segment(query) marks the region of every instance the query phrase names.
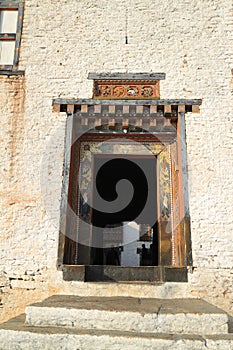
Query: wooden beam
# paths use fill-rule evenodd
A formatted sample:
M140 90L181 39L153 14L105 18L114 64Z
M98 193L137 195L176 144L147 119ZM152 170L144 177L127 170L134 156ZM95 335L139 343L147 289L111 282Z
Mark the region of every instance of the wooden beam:
M150 106L169 105L177 105L177 106L181 105L185 106L186 105L201 105L203 100L199 99L189 100L190 99L185 99L158 100L105 100L83 99L64 99L56 98L58 99L53 99L53 104L64 104L85 105L123 105L121 106L130 105L128 106L133 105L139 106L144 105Z
M16 67L18 66L19 60L19 53L20 49L22 32L23 22L24 10L24 6L23 2L20 2L18 8L18 12L17 29L16 35L15 52L13 65Z
M94 113L101 113L101 105L95 105L94 108Z
M69 113L73 114L74 110L74 106L72 103L71 105L67 105L67 113Z
M166 76L166 74L164 73L89 73L88 75L88 79L97 80L164 80Z
M109 108L109 113L111 114L115 114L115 106L113 105L114 106L110 105Z
M200 113L200 106L198 105L192 105L192 113Z
M60 113L60 105L53 105L53 112L58 113Z
M14 33L0 33L0 41L12 41L13 39L13 42L16 38L16 34Z
M182 105L178 105L178 113L185 113L185 103L184 105L180 104Z
M142 114L143 112L143 105L139 105L141 106L136 106L136 114Z
M82 106L81 104L81 112L83 113L87 113L88 109L88 108L87 104L83 104Z
M0 66L0 75L13 76L21 76L25 75L25 71L21 71L13 70L13 66L12 65L10 66ZM60 105L58 105L59 107L60 109Z
M165 105L165 107L164 112L167 113L171 113L171 105Z

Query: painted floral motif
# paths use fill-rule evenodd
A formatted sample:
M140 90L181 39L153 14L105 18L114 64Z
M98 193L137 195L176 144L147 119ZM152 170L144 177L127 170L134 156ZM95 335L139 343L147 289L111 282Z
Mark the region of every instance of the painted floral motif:
M179 225L180 223L180 213L179 202L180 204L179 197L179 173L177 161L177 156L176 143L173 143L171 146L171 160L172 172L172 176L173 204L173 225L175 230Z
M110 95L111 93L111 88L108 86L105 86L101 87L101 88L100 92L102 96L106 96L105 97Z
M103 99L160 99L160 85L159 81L150 81L147 86L147 81L138 81L133 80L131 81L127 80L119 81L120 80L115 81L109 80L99 80L94 82L94 98Z
M139 91L137 87L135 86L129 86L127 89L127 95L130 96L137 96L139 93Z
M179 187L180 187L179 180L179 170L177 158L177 146L176 142L171 145L171 155L172 177L172 183L173 205L173 218L172 216L173 223L173 227L172 240L174 241L173 248L173 264L175 264L180 265L181 261L183 242L183 239L181 225L182 219L180 216L180 208Z
M142 91L141 89L141 94L145 97L149 97L153 95L153 88L149 86L143 86Z
M113 90L113 95L116 97L122 97L124 95L125 91L124 87L122 86L116 86Z
M134 144L136 143L128 144L121 144L117 143L119 144L114 144L113 149L113 153L116 154L151 154L150 150L145 146L147 145L139 144Z
M159 180L160 186L160 210L161 216L163 220L169 220L171 215L171 202L170 181L170 159L169 152L162 152L159 158L159 172L160 176Z

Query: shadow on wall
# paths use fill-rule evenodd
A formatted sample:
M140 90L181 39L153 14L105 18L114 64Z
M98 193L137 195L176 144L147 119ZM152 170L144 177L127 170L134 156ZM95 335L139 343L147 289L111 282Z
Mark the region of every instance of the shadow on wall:
M229 314L228 319L228 331L229 333L233 333L233 316L230 316Z

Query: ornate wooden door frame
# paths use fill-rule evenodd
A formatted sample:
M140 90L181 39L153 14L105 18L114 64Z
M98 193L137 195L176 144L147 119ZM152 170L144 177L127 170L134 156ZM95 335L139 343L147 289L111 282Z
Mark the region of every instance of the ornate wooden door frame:
M73 179L77 177L77 171L73 165L75 159L79 161L81 156L80 150L85 143L95 143L110 137L114 140L120 133L123 138L123 128L130 130L130 125L135 125L138 129L145 130L145 133L129 132L125 137L145 143L152 144L152 140L166 148L166 155L160 163L159 170L160 182L165 181L166 185L160 186L160 234L161 266L184 267L192 265L192 257L189 210L188 205L188 193L185 132L185 112L198 113L201 100L159 100L157 96L152 99L126 99L122 100L96 98L89 100L71 100L57 99L53 100L54 110L67 111L67 133L66 140L68 149L72 144L71 153L67 152L65 163L65 170L61 216L61 230L59 242L58 267L63 266L65 243L67 235L71 238L76 226L67 212L67 200L73 210L77 212L77 198L77 190L72 183L74 183ZM161 204L165 194L165 187L169 189L169 196L164 203L167 209ZM114 127L118 134L110 133ZM136 90L142 92L144 88L140 87ZM100 130L103 124L105 129ZM169 211L170 218L166 217ZM166 181L164 178L169 173ZM95 90L97 85L95 81ZM170 224L170 230L167 229Z

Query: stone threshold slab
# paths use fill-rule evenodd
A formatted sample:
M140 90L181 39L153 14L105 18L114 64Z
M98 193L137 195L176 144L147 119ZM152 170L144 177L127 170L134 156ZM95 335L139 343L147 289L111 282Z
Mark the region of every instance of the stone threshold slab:
M188 278L187 267L180 267L152 266L129 267L121 266L99 265L63 265L61 268L63 272L63 279L66 281L101 282L99 281L111 282L135 281L142 282L160 282L158 283L167 282L187 282Z
M231 350L233 343L233 334L221 335L208 335L204 336L181 334L163 334L143 333L96 330L97 329L88 329L84 330L75 328L41 327L34 327L25 325L25 315L20 316L1 325L0 326L0 350L26 350L49 350L53 349L60 350L72 350L76 349L85 350L104 350L108 349L115 350L123 349L130 350L166 349L181 350L203 350L208 348L214 350Z
M202 300L196 299L161 299L122 297L82 297L67 295L57 295L47 299L43 302L34 304L26 308L26 324L33 326L56 326L75 327L83 329L89 329L110 330L136 332L165 333L184 334L228 334L228 315L220 309Z

